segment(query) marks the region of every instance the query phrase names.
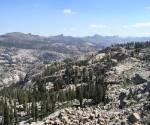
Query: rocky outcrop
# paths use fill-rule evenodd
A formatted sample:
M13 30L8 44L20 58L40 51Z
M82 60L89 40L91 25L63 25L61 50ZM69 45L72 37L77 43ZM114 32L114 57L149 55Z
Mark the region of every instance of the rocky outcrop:
M138 113L132 113L128 118L129 122L133 124L139 121L140 121L140 117Z
M140 124L138 125L144 124L148 120L150 112L149 96L148 96L146 91L145 91L147 87L145 82L145 84L136 85L128 87L124 89L123 89L121 85L115 85L109 86L109 93L108 91L109 100L111 100L108 104L104 105L100 104L96 106L86 106L85 108L75 107L70 107L63 109L57 111L45 118L42 122L47 125L84 125L82 124L88 125L92 125L96 124L105 125L117 124L121 125L136 124ZM125 106L119 103L121 99L121 103L126 102ZM120 110L120 105L122 105L122 107Z
M131 78L131 81L136 84L141 84L148 81L144 79L138 74L135 74L135 76Z

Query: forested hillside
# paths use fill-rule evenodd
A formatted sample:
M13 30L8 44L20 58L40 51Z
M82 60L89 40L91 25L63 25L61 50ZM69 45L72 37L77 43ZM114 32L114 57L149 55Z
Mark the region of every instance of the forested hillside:
M5 125L20 124L49 124L56 125L63 124L68 125L87 124L133 124L137 123L142 124L150 124L149 120L150 118L150 42L135 42L130 43L113 45L97 52L88 54L83 57L69 58L60 61L56 61L46 65L41 72L29 79L29 74L25 76L25 78L16 83L4 88L0 92L0 123Z

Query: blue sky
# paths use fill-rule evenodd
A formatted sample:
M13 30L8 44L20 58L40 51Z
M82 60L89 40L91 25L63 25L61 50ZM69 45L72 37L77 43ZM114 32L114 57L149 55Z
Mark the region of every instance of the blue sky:
M0 0L0 34L11 32L20 32L36 34L47 36L50 35L57 35L63 33L64 35L81 36L94 35L92 34L109 35L132 36L150 36L150 0Z

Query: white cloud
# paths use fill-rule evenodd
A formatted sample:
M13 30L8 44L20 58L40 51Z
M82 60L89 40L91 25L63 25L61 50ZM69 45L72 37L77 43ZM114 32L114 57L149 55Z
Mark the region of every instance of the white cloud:
M146 27L150 27L150 22L139 22L141 23L137 23L133 25L132 26L132 27L139 28Z
M150 9L150 6L147 6L146 9Z
M150 36L150 32L146 32L148 33L143 33L143 35L148 36Z
M129 27L128 25L123 25L122 27L125 29Z
M88 26L91 28L106 28L108 26L101 24L92 24Z
M75 14L75 12L70 9L65 9L64 8L63 13L68 15Z

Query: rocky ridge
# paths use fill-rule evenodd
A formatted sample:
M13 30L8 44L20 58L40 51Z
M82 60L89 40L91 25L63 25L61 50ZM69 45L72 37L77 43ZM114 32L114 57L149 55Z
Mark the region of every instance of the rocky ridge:
M106 105L101 104L94 106L86 106L82 108L78 107L70 107L59 110L55 112L47 117L42 121L37 122L33 122L32 125L36 125L37 124L42 125L46 124L55 125L84 125L82 124L89 125L99 125L97 124L104 125L113 125L111 124L120 125L132 125L130 124L139 125L146 125L150 124L149 120L150 118L150 72L149 61L141 60L143 57L149 54L149 50L146 54L143 50L139 52L139 56L128 56L130 52L126 53L127 57L121 61L119 61L115 60L115 56L117 53L117 51L111 51L111 56L113 61L118 63L111 69L111 70L107 72L108 76L106 78L107 81L112 83L108 86L107 96L109 101ZM89 59L89 63L97 62L102 59L106 55L103 53L99 53L90 60ZM122 52L118 52L118 53L123 54ZM119 48L122 49L124 48Z

